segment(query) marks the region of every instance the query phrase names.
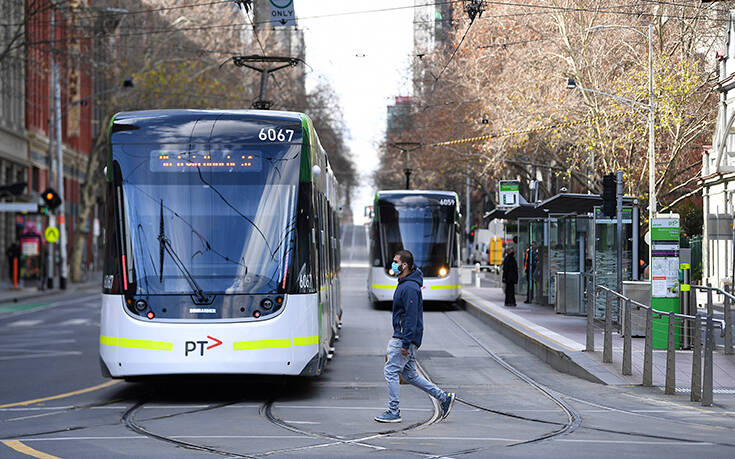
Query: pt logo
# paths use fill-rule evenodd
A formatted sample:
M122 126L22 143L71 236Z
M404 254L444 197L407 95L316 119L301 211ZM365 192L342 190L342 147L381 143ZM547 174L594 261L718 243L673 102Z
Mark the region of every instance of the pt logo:
M195 352L199 347L199 352L200 356L203 356L205 350L209 350L223 344L223 342L211 336L206 336L209 340L191 341L185 341L185 356L188 356L190 352ZM205 348L205 347L210 341L211 340L215 343L210 345Z

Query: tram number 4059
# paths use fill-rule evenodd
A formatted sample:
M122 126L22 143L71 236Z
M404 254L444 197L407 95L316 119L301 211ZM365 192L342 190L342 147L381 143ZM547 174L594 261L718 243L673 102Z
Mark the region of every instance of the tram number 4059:
M282 142L286 141L291 142L295 131L290 129L285 129L263 128L259 131L258 136L259 140L265 141L276 142L274 141Z

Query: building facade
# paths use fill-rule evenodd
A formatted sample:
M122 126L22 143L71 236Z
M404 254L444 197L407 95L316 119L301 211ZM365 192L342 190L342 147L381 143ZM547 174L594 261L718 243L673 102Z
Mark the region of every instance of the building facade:
M725 47L717 56L720 77L715 87L719 95L718 113L712 145L704 150L702 161L703 208L704 220L702 252L703 264L702 269L703 283L719 287L731 284L735 265L735 248L733 244L735 205L735 63L735 12L731 11L726 22L727 30Z

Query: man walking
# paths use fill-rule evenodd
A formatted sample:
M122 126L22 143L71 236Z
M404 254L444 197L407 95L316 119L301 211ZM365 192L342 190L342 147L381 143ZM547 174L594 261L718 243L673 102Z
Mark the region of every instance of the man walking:
M514 254L514 248L511 244L507 249L506 255L502 263L502 280L505 284L505 306L516 306L515 293L515 285L518 281L518 266Z
M406 250L400 250L393 257L392 270L398 277L398 284L393 299L393 334L387 346L387 359L384 370L384 375L387 382L389 399L389 410L374 418L377 422L391 423L402 422L399 407L399 374L409 383L426 392L440 402L443 420L448 416L455 399L455 394L446 392L419 375L416 369L416 353L421 344L423 332L423 306L421 288L423 284L423 274L414 264L413 254Z

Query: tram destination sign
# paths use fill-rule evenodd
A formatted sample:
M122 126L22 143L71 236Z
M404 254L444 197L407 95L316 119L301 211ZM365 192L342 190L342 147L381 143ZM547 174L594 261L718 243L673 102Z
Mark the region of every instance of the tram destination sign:
M150 157L150 171L155 172L177 172L205 170L220 172L260 172L262 168L262 161L260 153L249 151L222 150L214 151L183 151L153 150Z

